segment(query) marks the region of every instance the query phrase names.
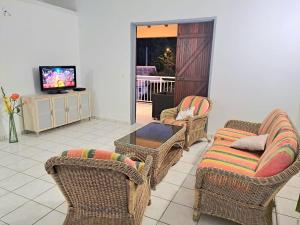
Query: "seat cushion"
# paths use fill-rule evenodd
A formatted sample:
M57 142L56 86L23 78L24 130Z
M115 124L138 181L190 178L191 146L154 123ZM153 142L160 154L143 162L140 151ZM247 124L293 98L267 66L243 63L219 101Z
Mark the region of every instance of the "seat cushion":
M297 137L295 133L287 130L282 130L284 131L279 132L272 142L267 147L259 162L259 165L256 171L255 177L266 177L273 176L281 172L291 165L294 161L298 150L298 146Z
M257 168L259 160L259 155L252 153L240 150L234 149L227 146L231 144L231 141L216 140L211 148L204 154L203 159L200 163L198 168L202 169L203 168L214 168L222 170L230 171L232 172L249 176L254 176L256 168Z
M263 134L267 134L271 132L270 131L272 127L276 121L276 120L279 116L283 116L287 117L287 113L280 109L275 109L265 118L261 124L261 125L258 132L259 135Z
M142 172L145 164L142 162L132 160L128 157L124 155L104 150L86 149L75 149L71 150L65 151L62 154L63 157L70 157L86 159L92 159L111 160L118 161L126 164L134 168L140 172Z
M241 138L252 136L256 136L256 134L249 132L239 130L231 128L220 128L216 133L214 139L215 137L215 140L219 139L223 140L234 141L239 140Z
M192 107L195 107L194 112L194 116L197 115L203 115L207 114L208 111L210 106L209 102L205 97L197 96L187 96L189 97L185 97L181 102L178 107L178 111L183 111L188 109Z
M165 124L175 125L179 126L183 126L187 124L187 120L177 120L174 118L169 117L165 118L162 122Z

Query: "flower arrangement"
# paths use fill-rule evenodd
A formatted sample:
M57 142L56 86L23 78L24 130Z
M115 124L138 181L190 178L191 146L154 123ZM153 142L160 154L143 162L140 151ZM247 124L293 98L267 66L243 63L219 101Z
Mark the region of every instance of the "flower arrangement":
M4 90L2 86L1 88L2 96L3 101L4 109L8 114L9 118L9 141L10 143L14 143L18 142L18 138L16 128L14 117L14 114L21 116L21 111L22 103L19 103L18 101L20 97L20 95L16 93L11 94L10 98L6 95Z

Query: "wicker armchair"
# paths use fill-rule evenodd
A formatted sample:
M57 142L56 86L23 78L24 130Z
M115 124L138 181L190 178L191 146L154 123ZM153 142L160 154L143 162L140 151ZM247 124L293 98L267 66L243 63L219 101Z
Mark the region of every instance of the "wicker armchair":
M288 168L276 175L268 177L253 177L215 168L202 168L197 170L196 175L194 213L194 220L199 220L201 213L208 214L224 218L245 225L272 225L272 209L275 205L275 196L282 187L287 183L289 179L300 171L300 159L299 148L294 161ZM257 135L261 124L234 120L226 122L225 128L231 128L253 133ZM299 142L299 135L298 137L298 144Z
M198 96L189 96L182 100L182 101L178 107L167 109L162 111L161 114L160 118L162 123L168 123L176 125L185 125L186 127L185 143L185 147L189 147L193 144L198 141L202 138L206 138L209 142L209 140L207 137L206 128L209 112L211 111L212 107L212 103L209 99ZM203 114L194 115L193 117L190 117L186 120L180 120L176 121L176 119L177 115L180 110L179 109L183 102L184 101L188 100L193 101L189 99L186 98L192 98L190 97L202 98L200 99L205 100L209 103L209 107L205 113Z
M150 202L150 190L148 173L152 163L152 158L150 155L146 160L144 169L141 174L135 169L121 162L110 160L101 160L59 157L53 157L46 162L45 167L48 173L52 175L66 199L68 204L68 212L65 220L64 225L141 225L145 208Z

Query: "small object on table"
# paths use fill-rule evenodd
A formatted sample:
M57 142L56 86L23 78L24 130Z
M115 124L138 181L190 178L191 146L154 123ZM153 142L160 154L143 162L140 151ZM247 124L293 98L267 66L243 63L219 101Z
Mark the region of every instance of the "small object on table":
M160 183L167 173L170 168L177 163L182 156L185 140L185 133L186 127L171 125L164 124L153 122L129 134L124 137L119 139L114 142L116 148L115 150L117 153L126 154L134 153L138 157L145 160L148 155L152 155L153 159L152 167L150 171L151 178L151 188L155 190L156 185Z

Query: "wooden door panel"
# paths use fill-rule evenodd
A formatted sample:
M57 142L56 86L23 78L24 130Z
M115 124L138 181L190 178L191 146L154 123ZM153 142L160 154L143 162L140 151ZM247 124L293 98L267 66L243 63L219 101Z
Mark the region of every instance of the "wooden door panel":
M177 47L176 54L176 69L175 92L174 96L175 104L179 104L181 100L185 97L189 95L194 95L207 96L208 92L209 76L211 55L212 43L213 27L214 21L208 22L188 24L179 24L178 29Z

